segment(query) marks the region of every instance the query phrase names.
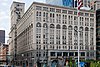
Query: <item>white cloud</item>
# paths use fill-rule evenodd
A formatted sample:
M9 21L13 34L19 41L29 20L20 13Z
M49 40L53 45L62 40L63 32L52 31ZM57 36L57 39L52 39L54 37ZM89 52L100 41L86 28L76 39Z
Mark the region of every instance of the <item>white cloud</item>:
M13 0L11 1L21 2L24 0Z
M8 19L9 18L9 14L8 16L7 13L3 11L0 11L0 21L4 19Z
M4 30L6 29L0 26L0 30Z
M7 1L9 0L2 0L6 2Z
M1 6L5 6L9 5L5 2L0 3L3 5Z

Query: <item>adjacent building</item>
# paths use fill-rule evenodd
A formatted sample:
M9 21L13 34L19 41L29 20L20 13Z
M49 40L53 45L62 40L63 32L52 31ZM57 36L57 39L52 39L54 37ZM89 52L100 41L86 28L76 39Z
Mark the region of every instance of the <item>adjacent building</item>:
M5 30L0 30L0 43L5 43Z
M97 54L96 59L99 60L100 60L100 34L99 36L100 32L99 33L100 29L100 19L99 21L100 17L100 10L99 8L96 12L96 49L97 53L96 56Z
M46 3L49 4L61 6L68 7L77 8L77 0L46 0ZM83 4L82 9L88 10L93 9L94 9L94 6L95 0L81 0ZM98 2L98 4L99 4L99 3Z
M7 65L9 61L8 56L8 52L9 48L8 50L8 45L3 43L0 43L0 65Z
M50 66L54 61L55 59L59 60L59 63L63 64L62 61L64 61L66 59L73 58L74 61L77 58L78 54L78 43L80 46L80 60L85 59L96 59L96 22L95 18L96 18L95 12L91 11L83 10L80 11L79 21L78 22L77 9L70 8L61 6L47 4L43 3L33 2L31 6L29 7L25 13L24 14L24 3L17 2L13 2L12 6L11 7L11 28L10 37L14 37L10 39L9 42L11 49L11 54L16 55L16 63L20 65L32 66L38 62L38 60L41 66L45 63L46 63ZM19 10L20 9L21 9L18 15L16 8ZM17 16L22 15L20 18ZM17 18L12 18L12 17L16 17ZM22 10L23 12L21 12Z
M94 8L95 6L94 10L96 10L100 9L100 0L95 0L94 5L95 3Z
M49 4L61 6L69 7L73 7L78 4L77 3L77 2L73 0L46 0L46 3Z

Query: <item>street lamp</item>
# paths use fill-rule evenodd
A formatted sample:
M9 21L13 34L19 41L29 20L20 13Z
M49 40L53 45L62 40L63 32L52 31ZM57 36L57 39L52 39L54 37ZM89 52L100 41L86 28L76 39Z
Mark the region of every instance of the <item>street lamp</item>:
M78 34L78 67L80 67L79 62L80 64L80 57L79 59L80 53L80 37L78 32L82 32L82 29L78 31L79 30L74 29L74 32L75 30Z
M34 57L31 57L32 62L32 66L34 67Z
M24 58L23 60L24 54L21 54L22 58L21 62L22 60L22 66L24 66L24 60L23 62Z

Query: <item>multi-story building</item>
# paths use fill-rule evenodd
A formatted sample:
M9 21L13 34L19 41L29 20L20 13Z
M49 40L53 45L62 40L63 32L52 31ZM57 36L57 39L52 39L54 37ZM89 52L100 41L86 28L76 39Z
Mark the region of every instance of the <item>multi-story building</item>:
M94 3L94 10L96 10L100 9L100 0L95 0Z
M100 60L100 31L99 33L100 29L100 19L99 21L100 17L100 10L99 8L96 12L96 33L97 31L96 36L96 49L97 53L96 56L97 54L96 59L99 60Z
M3 43L0 43L0 65L4 65L8 64L8 45Z
M67 7L71 7L76 8L77 6L77 0L46 0L46 3L54 5L63 6ZM94 8L94 2L96 1L92 0L81 0L83 4L83 7L89 7L86 9Z
M77 59L78 53L78 43L80 46L80 60L83 59L96 59L96 27L95 12L91 11L81 10L80 11L79 21L78 18L77 13L77 9L53 5L43 3L33 2L32 4L19 20L17 21L16 22L16 31L15 43L17 51L17 59L18 63L16 64L19 64L31 66L39 61L40 64L41 62L41 66L44 63L48 63L49 67L51 64L55 59L59 60L59 63L66 58L73 58L74 61L76 57ZM23 4L18 2L13 2L12 8L11 12L12 10L11 14L15 12L13 11L16 7L19 7L15 4ZM14 46L14 43L11 43L14 41L12 37L9 45ZM14 36L15 34L11 31L10 36ZM16 14L14 15L10 17L16 17ZM12 51L14 51L13 47L12 46ZM15 20L14 18L11 20ZM15 23L15 22L11 22L11 23ZM16 6L13 6L14 5ZM23 8L22 9L23 11ZM16 10L15 11L16 13Z
M5 43L5 30L0 30L0 43Z
M9 34L9 35L11 38L9 40L9 45L10 43L9 50L10 48L10 53L13 57L12 58L13 62L12 60L13 63L16 59L17 47L17 38L16 40L17 36L16 25L18 23L19 19L22 19L20 18L24 15L24 11L25 3L13 2L13 4L12 4L10 9L11 11L11 30Z
M49 4L61 6L70 7L74 7L76 3L77 6L77 2L73 0L46 0L46 3Z

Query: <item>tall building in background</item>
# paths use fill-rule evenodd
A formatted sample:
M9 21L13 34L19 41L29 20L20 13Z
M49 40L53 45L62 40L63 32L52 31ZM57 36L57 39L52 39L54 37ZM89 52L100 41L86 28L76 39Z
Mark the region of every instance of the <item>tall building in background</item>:
M100 9L100 0L95 0L94 3L94 10L96 10Z
M5 30L0 30L0 41L1 43L5 43Z
M24 14L25 3L21 3L17 2L14 1L12 5L11 6L10 11L11 9L11 14L10 12L11 16L11 26L10 30L11 30L9 34L9 37L11 37L9 40L10 44L9 48L10 46L10 54L13 55L13 63L16 59L17 49L17 38L16 40L17 36L17 32L16 25L17 25L19 20L21 19Z
M46 0L46 3L53 5L63 6L68 7L78 8L77 7L77 0ZM82 0L83 4L82 8L81 9L87 10L91 10L92 8L92 10L96 9L94 4L95 2L95 0ZM96 3L97 1L99 5L99 2L98 1L100 0L96 1ZM97 7L97 4L96 5Z
M78 23L77 9L69 8L66 7L48 4L43 3L33 2L32 4L18 21L16 21L16 27L15 32L16 30L16 33L13 33L11 28L11 31L10 36L16 36L13 38L11 38L11 41L9 41L12 48L11 49L12 53L13 52L13 48L15 44L17 47L17 61L16 59L17 64L22 65L31 66L37 63L43 67L42 65L45 63L49 65L51 67L52 63L56 60L62 65L64 64L61 61L65 60L67 57L68 61L71 57L74 61L78 56L78 43L80 46L80 60L87 59L96 59L96 31L96 27L95 12L91 11L84 10L80 10L80 15L79 17L80 19ZM16 4L22 4L18 2L13 2L13 4L12 7L14 7L13 5L15 5L16 5L15 7L14 9L19 6L17 6ZM15 14L12 14L15 18L16 14L17 13L13 13ZM15 23L15 22L11 22L11 23ZM10 10L13 11L10 13L14 12L14 11ZM56 0L55 0L55 1L59 2ZM58 0L60 1L62 0ZM23 11L23 8L22 9ZM11 17L12 19L12 16Z
M61 6L70 7L74 7L74 0L46 0L46 3L49 4Z

